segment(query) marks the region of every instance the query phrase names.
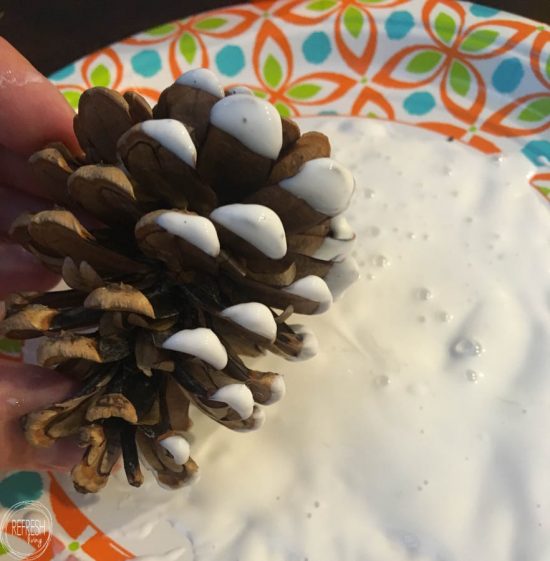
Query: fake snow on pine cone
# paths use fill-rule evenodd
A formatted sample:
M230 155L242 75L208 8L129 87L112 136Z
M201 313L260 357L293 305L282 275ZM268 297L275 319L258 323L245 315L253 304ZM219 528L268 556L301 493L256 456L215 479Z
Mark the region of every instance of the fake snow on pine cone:
M341 213L347 208L354 188L352 173L330 158L330 141L315 131L301 135L295 122L279 116L274 107L241 87L225 92L211 71L201 69L189 71L163 92L154 110L134 91L123 95L101 87L83 93L73 125L84 154L76 158L61 144L51 145L31 156L30 162L51 198L57 202L56 209L20 216L12 226L12 237L52 270L61 274L70 291L13 294L6 303L7 317L0 325L0 333L15 339L43 337L38 350L38 362L82 382L80 391L69 399L27 415L22 422L29 443L47 448L58 439L76 434L85 451L81 462L71 470L76 490L95 493L104 486L115 463L122 456L129 484L139 487L143 480L139 460L152 470L160 484L174 489L191 481L198 471L189 447L190 404L231 430L248 431L258 428L265 418L261 406L278 401L285 393L282 375L248 369L240 357L272 352L292 360L311 357L316 346L312 333L286 323L292 313L314 314L326 311L336 296L358 276L354 261L347 256L355 237ZM93 215L98 226L86 228L76 216Z

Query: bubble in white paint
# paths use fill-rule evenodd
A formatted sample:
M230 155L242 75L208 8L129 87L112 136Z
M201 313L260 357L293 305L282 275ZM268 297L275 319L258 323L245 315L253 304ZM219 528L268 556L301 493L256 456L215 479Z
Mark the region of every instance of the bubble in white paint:
M390 262L389 262L388 258L382 255L375 255L371 257L371 262L375 267L382 268L389 266Z
M384 388L389 386L391 382L391 379L386 375L380 375L375 378L374 383L376 387L380 388Z
M428 288L422 287L415 291L415 296L417 300L422 301L426 301L430 300L433 296L433 294Z
M479 356L484 350L482 346L478 341L464 337L457 340L452 347L452 354L457 357L472 357Z

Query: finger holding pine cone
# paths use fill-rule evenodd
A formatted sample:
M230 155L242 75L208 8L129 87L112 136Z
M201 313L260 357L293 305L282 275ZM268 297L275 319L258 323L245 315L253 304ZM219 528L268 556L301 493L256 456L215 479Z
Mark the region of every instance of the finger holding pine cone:
M240 357L272 352L292 360L311 357L316 347L313 335L299 326L287 325L291 314L322 314L358 274L350 253L355 236L342 215L355 189L351 172L330 158L330 142L317 132L301 134L296 122L280 117L273 106L240 87L226 93L212 72L201 68L187 72L162 93L154 110L135 91L122 95L104 88L92 88L82 95L73 126L85 155L76 158L62 144L51 144L29 159L45 190L58 205L54 209L18 217L10 235L50 269L60 274L69 288L58 292L13 294L6 302L6 318L0 324L0 335L18 339L42 338L38 352L38 362L80 381L81 389L67 400L28 415L22 420L28 442L36 446L49 446L58 439L76 434L85 454L72 471L74 485L81 493L96 492L105 486L114 465L122 457L129 484L139 486L143 482L142 463L152 470L161 485L176 489L193 480L198 469L189 452L190 405L231 430L251 431L263 424L263 407L283 397L285 384L280 374L249 369ZM99 226L87 229L76 216L81 210L96 218Z

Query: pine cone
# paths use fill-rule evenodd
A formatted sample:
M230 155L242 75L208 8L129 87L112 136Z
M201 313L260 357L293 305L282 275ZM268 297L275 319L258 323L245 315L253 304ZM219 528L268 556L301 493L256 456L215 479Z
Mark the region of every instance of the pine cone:
M100 87L84 92L73 126L85 155L76 158L63 145L53 144L31 156L30 163L59 207L16 219L11 236L62 277L70 289L56 292L14 294L6 301L7 317L0 325L0 333L18 340L45 336L38 349L38 362L83 382L79 392L66 401L27 415L22 422L29 443L49 447L55 440L77 434L86 453L71 473L77 490L86 493L102 489L121 454L129 484L142 484L139 456L165 487L177 488L193 479L198 467L189 455L190 404L229 429L246 431L258 428L263 420L262 406L282 398L285 386L281 375L248 369L240 358L270 351L291 359L307 358L315 352L315 339L306 329L285 323L292 313L313 314L326 311L335 295L357 277L353 260L344 258L355 239L341 212L347 207L355 185L351 173L330 158L330 144L324 135L314 132L301 135L296 123L277 114L273 106L240 87L226 93L210 70L190 70L163 92L154 110L135 92L120 94ZM86 228L74 214L92 215L101 226Z

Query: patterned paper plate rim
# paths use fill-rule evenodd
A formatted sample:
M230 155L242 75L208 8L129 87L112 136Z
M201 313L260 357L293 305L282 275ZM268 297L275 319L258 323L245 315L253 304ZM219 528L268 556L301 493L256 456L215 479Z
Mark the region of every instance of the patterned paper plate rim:
M482 6L454 0L281 0L247 4L204 13L153 28L92 54L50 76L74 108L83 90L92 86L106 86L123 91L134 88L154 104L160 91L187 69L199 66L211 67L222 77L224 84L244 83L257 94L273 102L282 114L303 116L333 114L394 120L438 132L488 154L519 151L532 162L534 171L529 184L550 199L550 29L545 25ZM54 513L57 527L44 561L67 549L70 560L123 561L134 556L108 536L73 503L55 477L20 471L0 480L0 505L9 508L14 501L40 498ZM0 339L0 357L21 361L20 346Z
M546 195L550 190L550 30L545 25L479 5L453 0L285 0L255 3L204 13L153 28L91 55L51 76L74 107L83 89L97 84L122 90L137 89L154 103L161 89L190 67L209 66L222 76L226 84L243 83L276 105L281 113L293 115L338 114L381 118L414 124L452 137L486 153L520 150L539 170L530 183Z

